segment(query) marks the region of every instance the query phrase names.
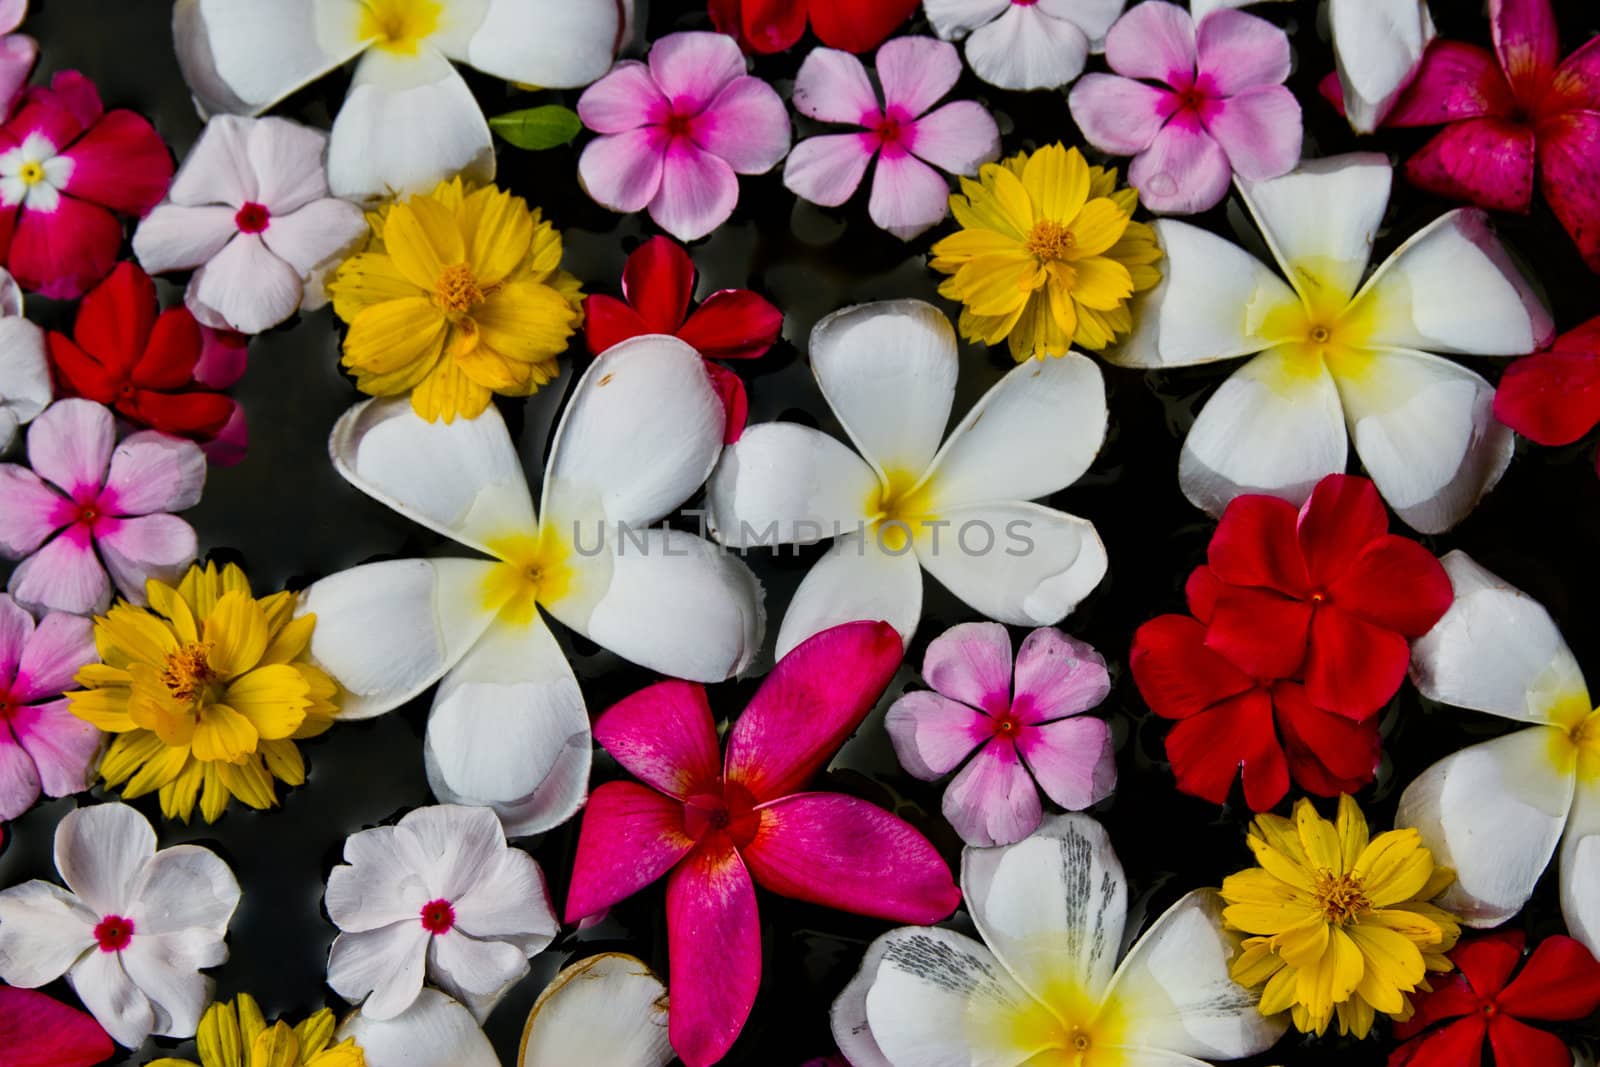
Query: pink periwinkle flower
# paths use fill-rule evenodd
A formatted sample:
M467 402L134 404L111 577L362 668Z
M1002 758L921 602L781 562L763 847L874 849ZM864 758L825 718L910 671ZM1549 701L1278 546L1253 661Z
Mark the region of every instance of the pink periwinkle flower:
M132 603L145 604L145 584L151 577L174 583L197 554L197 537L190 524L168 513L192 507L200 500L207 462L198 444L156 431L138 431L117 444L115 419L107 407L75 397L57 402L31 424L27 437L28 467L0 463L0 555L24 561L12 572L8 588L13 597L31 610L86 614L103 612L110 604L113 586Z
M738 1036L752 1007L761 977L761 937L754 885L795 899L898 922L929 924L949 915L961 898L947 866L929 841L901 819L856 797L807 790L807 785L870 711L899 668L902 640L886 622L854 622L821 631L780 659L729 732L723 757L703 686L671 680L646 688L607 710L594 725L595 740L641 782L609 782L593 790L584 813L565 913L568 923L606 909L665 876L671 994L668 1029L672 1046L687 1067L705 1067L720 1060Z
M886 725L901 764L916 777L933 781L969 761L944 792L942 813L968 844L981 847L1009 845L1028 837L1042 821L1039 788L1066 810L1083 810L1107 796L1115 786L1116 770L1109 724L1100 719L1080 714L1102 703L1111 687L1104 659L1091 647L1052 628L1035 629L1024 641L1013 664L1010 636L998 623L967 623L951 628L928 645L922 676L933 689L908 692L889 709Z
M950 192L947 180L935 167L959 175L975 175L981 165L999 157L999 130L989 111L974 101L957 101L929 110L956 85L963 66L954 45L928 37L906 36L888 41L876 53L875 63L882 89L881 102L860 59L849 53L827 48L814 49L800 67L793 94L798 111L819 121L860 126L866 132L815 136L799 143L791 154L784 171L785 186L805 200L828 207L843 205L856 191L875 156L878 160L868 205L871 219L881 228L907 241L946 218Z
M1187 10L1162 0L1148 0L1131 9L1109 30L1105 57L1114 74L1088 74L1076 84L1069 96L1070 111L1088 141L1103 152L1133 157L1128 177L1145 205L1158 213L1183 214L1208 210L1224 199L1233 173L1253 182L1278 177L1293 169L1300 159L1303 135L1301 108L1284 82L1292 65L1286 32L1266 20L1231 9L1213 10L1196 24Z
M577 107L585 126L601 135L586 147L579 161L580 178L590 195L600 204L622 214L648 209L652 220L679 240L690 241L707 235L731 216L739 196L738 174L764 174L782 160L790 145L789 119L782 100L768 84L746 73L745 59L736 42L724 34L685 31L660 38L651 47L646 63L624 60L584 92Z
M56 798L86 790L89 770L101 742L100 731L71 713L62 692L71 686L78 668L97 660L90 619L63 613L49 613L38 622L9 596L0 593L0 820L13 820L33 805L42 793Z
M27 0L0 0L0 113L9 114L10 106L16 99L29 79L38 56L38 43L27 35L14 32L26 17L28 6Z

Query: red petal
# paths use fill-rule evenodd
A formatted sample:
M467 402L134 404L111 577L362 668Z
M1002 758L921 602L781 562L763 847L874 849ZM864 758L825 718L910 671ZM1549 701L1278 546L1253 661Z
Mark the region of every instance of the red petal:
M1541 445L1566 445L1578 440L1600 423L1600 349L1591 353L1553 352L1541 353L1516 361L1506 368L1496 392L1493 410L1496 418L1519 433Z
M1311 704L1301 684L1282 681L1273 687L1273 702L1278 726L1296 779L1301 780L1301 768L1305 769L1320 789L1301 781L1308 790L1326 796L1356 790L1341 787L1354 782L1357 788L1372 781L1379 761L1380 739L1375 716L1360 724Z
M1246 803L1255 811L1270 810L1286 795L1290 783L1285 758L1274 731L1271 702L1266 691L1258 689L1229 699L1200 714L1177 722L1166 738L1166 749L1179 790L1219 805L1225 803L1242 765Z
M1502 1012L1488 1021L1488 1035L1494 1054L1495 1067L1572 1067L1572 1054L1567 1045L1553 1034L1527 1025Z
M1538 159L1541 172L1541 186L1546 200L1573 239L1591 270L1600 272L1600 175L1593 162L1600 157L1600 112L1575 111L1540 124L1539 130Z
M1464 201L1492 210L1526 213L1531 206L1535 171L1535 133L1530 127L1499 118L1475 118L1447 125L1406 163L1406 177L1416 187L1448 199Z
M164 197L174 172L172 157L165 144L150 122L132 111L118 110L108 113L79 140L61 154L74 160L74 166L65 188L71 195L127 215L144 216Z
M1520 101L1526 105L1538 104L1547 89L1559 57L1559 32L1549 0L1490 0L1490 18L1493 41L1501 65Z
M1370 542L1388 533L1388 518L1383 502L1373 483L1366 478L1336 474L1322 478L1297 516L1296 536L1309 581L1316 587L1325 587L1339 578Z
M1229 503L1214 533L1208 549L1208 561L1217 578L1230 585L1266 587L1293 596L1305 595L1309 582L1296 535L1298 512L1293 505L1277 497L1253 494L1237 497Z
M117 410L136 423L176 435L204 439L216 436L233 416L236 406L232 399L221 394L198 391L174 394L137 390L127 403L118 402Z
M1420 992L1413 995L1414 1014L1409 1020L1396 1022L1394 1028L1396 1037L1403 1039L1415 1036L1439 1022L1464 1016L1475 1016L1483 1006L1483 1001L1460 972L1430 977L1431 992ZM1483 1036L1481 1029L1478 1037L1481 1044ZM1461 951L1458 947L1452 958Z
M1225 587L1208 566L1201 565L1192 572L1185 586L1185 593L1190 613L1202 623L1209 623L1214 610L1217 598Z
M709 359L746 359L760 357L776 342L782 330L783 316L780 310L760 295L747 290L721 290L713 294L695 310L676 335Z
M1170 719L1185 719L1230 698L1255 688L1254 680L1204 645L1205 629L1198 621L1181 615L1163 615L1145 623L1135 633L1130 654L1130 670L1142 698L1157 715Z
M45 87L34 87L26 91L21 106L5 124L6 134L19 144L30 134L37 132L59 151L80 135L87 126L64 100Z
M696 269L687 252L671 238L656 236L646 241L628 257L622 277L622 290L625 298L645 324L649 333L675 334L684 323L693 291Z
M1409 646L1405 638L1395 632L1374 626L1335 606L1325 604L1314 615L1306 660L1305 683L1308 697L1317 706L1360 721L1375 712L1392 698L1404 680L1409 663Z
M1427 1036L1408 1043L1391 1055L1388 1067L1481 1067L1486 1025L1482 1016L1471 1016ZM1397 1035L1405 1024L1396 1024Z
M116 1052L113 1043L99 1024L87 1014L67 1006L42 993L0 985L0 1049L5 1049L5 1067L92 1067L109 1059Z
M781 52L794 45L805 31L807 18L807 5L804 0L741 0L741 30L744 43L752 50L761 53Z
M115 396L116 388L106 370L91 356L62 334L52 332L48 336L48 348L58 385L68 394L86 397L102 404L110 404Z
M187 308L177 307L163 312L156 321L144 353L132 372L132 380L143 388L161 390L176 390L190 383L203 349L204 341L199 325Z
M63 194L55 211L47 214L22 208L12 235L7 266L23 288L51 299L66 300L78 298L112 271L124 236L120 222L106 209Z
M125 261L83 298L74 325L74 340L115 376L126 377L143 356L159 312L159 308L154 281L132 261Z
M1522 958L1525 940L1521 931L1505 930L1477 937L1460 945L1450 956L1476 996L1483 1000L1496 997L1503 989Z
M1552 1021L1567 1021L1585 1018L1600 1007L1600 964L1582 943L1563 935L1555 935L1545 939L1537 946L1517 977L1501 993L1497 1001L1503 1010L1519 1018Z
M1329 603L1365 621L1414 639L1428 632L1454 601L1454 591L1448 575L1437 559L1420 544L1398 535L1385 535L1370 543L1341 578L1328 587Z
M711 363L706 363L706 370L713 386L722 402L725 414L724 444L732 444L738 441L746 425L748 417L748 399L742 379L732 371Z
M1471 118L1509 115L1515 107L1515 100L1495 57L1487 49L1457 41L1435 40L1426 50L1415 78L1384 121L1385 127L1433 126Z
M875 49L916 12L919 0L875 0L871 3L864 3L859 0L810 0L810 12L813 31L822 42L830 47L858 53Z
M718 32L733 36L737 39L741 38L740 15L740 0L708 0L708 10L714 29Z
M682 799L714 787L720 775L720 751L713 717L702 685L681 681L666 681L644 688L610 707L594 724L594 739L632 775L663 793Z
M1343 99L1343 87L1337 71L1330 71L1318 84L1318 93L1342 116L1346 115Z
M40 87L30 91L42 97L48 97L54 104L67 110L82 129L87 129L99 121L103 113L103 104L94 83L77 70L62 70L54 75L48 88Z
M585 806L565 909L565 921L571 924L607 909L661 878L694 847L695 841L685 834L683 804L633 782L608 782L593 790Z
M1218 593L1211 618L1206 628L1206 646L1223 656L1246 673L1257 678L1273 679L1297 676L1306 657L1308 632L1314 611L1313 604L1266 590L1224 585Z
M621 300L601 294L587 296L584 303L585 317L585 339L591 354L598 355L624 340L652 332L634 310Z
M669 1033L671 1045L687 1067L708 1067L722 1058L736 1040L753 1006L761 975L761 938L753 881L739 856L722 834L698 848L670 873L667 888L667 920L672 993L669 1003Z

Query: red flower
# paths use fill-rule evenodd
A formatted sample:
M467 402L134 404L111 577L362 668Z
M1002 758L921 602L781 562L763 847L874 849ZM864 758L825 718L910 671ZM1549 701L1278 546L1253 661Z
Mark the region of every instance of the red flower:
M748 290L723 290L713 293L691 314L689 310L696 275L694 264L685 250L669 238L657 236L645 242L628 258L621 283L625 300L594 294L585 300L586 341L595 355L630 337L648 334L673 334L699 351L705 359L752 359L763 355L780 336L783 314L766 299ZM726 411L725 443L737 442L746 423L748 404L742 380L730 370L708 362L707 371Z
M0 1049L5 1050L5 1067L90 1067L108 1060L117 1050L101 1026L87 1014L65 1005L42 993L0 985Z
M1557 338L1547 351L1514 361L1504 372L1495 396L1494 413L1500 421L1540 445L1567 445L1579 439L1600 423L1600 318L1596 318Z
M829 47L857 53L874 49L917 10L920 0L708 0L709 13L717 30L734 36L747 49L761 53L781 52L793 46L805 31L808 17L816 37Z
M1396 1024L1396 1037L1408 1040L1391 1054L1388 1067L1479 1067L1486 1038L1493 1050L1495 1063L1504 1067L1570 1067L1573 1061L1567 1044L1548 1032L1527 1025L1523 1020L1564 1021L1582 1019L1600 1007L1600 965L1583 945L1570 937L1557 935L1540 942L1514 979L1510 977L1522 958L1524 938L1521 932L1507 931L1484 936L1461 944L1450 956L1459 971L1442 977L1429 976L1433 991L1413 994L1415 1013L1409 1021Z
M62 392L103 403L134 424L209 443L220 438L223 445L243 447L228 436L242 430L235 401L202 385L195 376L207 345L201 328L186 307L160 310L154 283L136 264L124 261L108 278L84 297L75 320L73 339L52 331L48 337L50 357ZM215 344L226 344L226 338L216 338Z
M1256 678L1303 678L1308 699L1315 705L1360 721L1382 707L1397 691L1409 667L1409 639L1424 635L1451 605L1454 590L1438 560L1418 543L1388 532L1388 518L1376 488L1365 478L1331 474L1319 483L1301 509L1277 497L1250 494L1233 499L1222 517L1208 549L1209 566L1219 584L1204 643Z

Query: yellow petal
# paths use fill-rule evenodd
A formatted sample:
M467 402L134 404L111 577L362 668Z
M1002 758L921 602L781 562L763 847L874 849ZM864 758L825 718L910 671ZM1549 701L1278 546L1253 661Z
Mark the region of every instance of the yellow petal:
M124 792L125 799L133 799L158 790L175 781L190 763L190 752L188 747L168 747L163 745L158 752L146 760L141 768L128 782Z
M1249 835L1249 844L1253 850L1257 849L1258 840L1279 852L1292 862L1303 867L1307 866L1308 862L1299 838L1298 830L1294 822L1281 816L1269 814L1264 814L1256 816Z
M197 1049L205 1067L243 1067L243 1053L244 1043L241 1037L237 1010L230 1004L221 1001L212 1003L203 1017L197 1035Z
M439 202L426 196L414 196L408 202L394 205L385 224L384 244L395 268L405 279L430 294L445 267L466 262L466 249L454 213Z
M295 1027L295 1032L300 1044L303 1058L309 1061L325 1049L332 1037L336 1026L336 1021L332 1011L325 1008L314 1013Z
M1367 896L1374 906L1381 908L1415 899L1431 878L1434 868L1431 852L1422 847L1420 833L1414 829L1409 828L1381 834L1360 853L1353 872L1362 883Z
M327 1050L307 1062L306 1067L367 1067L363 1052L353 1039L348 1039L333 1048Z
M1358 859L1367 847L1369 835L1366 819L1352 796L1341 793L1338 804L1335 827L1340 842L1344 865L1343 870L1352 871Z
M222 700L247 720L262 739L277 740L292 736L304 720L309 690L304 678L295 667L286 663L259 667L244 674L229 683Z
M132 776L149 760L165 751L167 747L152 732L136 729L118 735L113 739L100 763L99 774L111 786L117 786Z
M1267 938L1251 939L1230 965L1230 973L1234 980L1246 988L1257 988L1283 971L1285 964L1279 956L1273 952ZM1276 1014L1275 1010L1265 1014Z
M1364 1039L1370 1031L1374 1018L1373 1007L1363 998L1357 996L1337 1006L1341 1035L1352 1035L1358 1039Z
M203 789L200 804L202 816L208 824L214 822L225 812L231 794L223 784L219 770L225 764L205 763Z
M185 644L191 644L199 641L199 633L193 613L175 588L153 579L147 583L147 597L151 608L169 620L179 642Z
M137 729L137 725L129 715L128 708L131 690L116 686L115 688L81 690L68 693L69 708L75 716L106 732L121 733Z
M1322 918L1321 914L1301 903L1290 901L1276 903L1243 901L1226 906L1223 913L1225 921L1235 929L1252 934L1275 936L1298 927L1309 920ZM1228 891L1228 882L1224 881L1224 895Z
M164 817L170 818L181 818L185 823L191 817L199 791L205 779L205 764L191 759L186 762L183 770L175 780L162 787L158 793Z
M286 1023L280 1021L257 1036L252 1046L249 1067L299 1067L300 1051L299 1042L293 1031Z
M246 1047L253 1045L259 1035L264 1031L266 1024L258 1003L250 994L241 993L237 998L237 1006L241 1036Z
M1377 995L1363 993L1377 1010L1390 1014L1400 1011L1404 1005L1398 993L1414 990L1426 974L1423 958L1416 945L1399 933L1380 925L1361 922L1347 928L1345 932L1361 952L1364 960L1365 982L1372 989L1385 991Z
M499 283L527 261L535 230L535 225L525 200L491 186L480 190L467 197L461 210L462 228L468 242L467 259L480 286L486 289Z
M518 280L507 284L488 296L473 312L484 342L506 357L528 363L544 361L564 351L579 321L579 312L551 286L529 280Z
M558 284L553 277L559 273L558 269L563 253L563 241L560 231L543 219L540 209L533 209L531 215L535 229L529 256L528 270L535 280L548 281L560 288L570 286L569 299L581 299L578 280L570 275L565 275L566 280Z
M250 721L225 704L212 704L201 710L194 729L191 747L195 758L208 762L218 761L231 762L254 752L258 742L258 735Z
M953 281L960 287L962 300L978 315L1006 315L1023 306L1032 292L1043 284L1047 276L1032 257L1019 255L982 257L973 261L961 269Z
M384 253L364 252L345 260L328 286L335 312L342 321L350 324L363 312L373 306L392 301L431 294L434 278L424 286L416 285L399 272L390 256Z
M1068 222L1077 216L1088 200L1091 180L1089 167L1081 152L1075 148L1068 150L1058 143L1035 151L1023 169L1022 182L1034 205L1039 218Z
M225 593L219 598L213 611L206 616L203 629L204 640L212 645L208 656L209 664L220 678L231 679L257 666L268 645L268 628L266 618L259 606L248 594L235 590Z
M1264 986L1258 1009L1263 1015L1275 1015L1296 1006L1298 983L1298 972L1291 968L1284 968L1274 973Z
M449 423L458 417L475 418L486 409L492 398L492 392L467 378L454 359L440 359L425 379L411 393L412 408L424 419Z
M149 611L120 602L96 621L96 642L101 648L101 657L107 664L124 668L134 661L156 667L163 666L168 655L179 647L179 642L170 626Z
M303 654L315 629L316 618L313 613L298 618L290 619L272 632L271 640L260 661L262 665L286 664Z
M1009 170L989 165L981 169L981 176L993 199L994 207L1004 219L1010 231L1016 233L1020 239L1030 232L1037 218L1035 207L1021 178Z
M342 363L351 369L370 374L396 374L424 365L430 366L443 352L449 322L444 314L428 300L417 296L374 305L361 312L352 323L344 343Z
M260 751L265 761L267 769L271 774L291 787L296 787L305 783L305 766L299 750L291 740L268 740L261 743Z
M1309 800L1302 798L1297 802L1294 811L1297 830L1309 864L1314 869L1331 871L1340 874L1345 873L1339 839L1333 824L1321 817Z
M275 806L276 800L272 779L259 759L252 757L241 763L215 763L220 780L230 793L248 805L259 810L263 810Z
M1289 964L1296 967L1313 966L1321 959L1328 948L1331 937L1330 926L1322 915L1307 915L1301 922L1284 930L1272 939L1272 948Z
M1063 338L1070 339L1078 330L1078 316L1074 299L1073 282L1069 280L1066 273L1072 269L1062 264L1051 264L1048 280L1045 287L1051 317Z
M1129 221L1129 215L1108 198L1100 198L1086 203L1081 211L1072 221L1069 228L1075 240L1067 258L1080 259L1102 255L1121 239Z
M1313 1017L1315 1028L1320 1032L1331 1019L1334 1005L1345 1001L1352 995L1364 972L1363 956L1343 930L1331 930L1327 952L1313 965L1300 968L1297 977L1297 997Z
M967 260L986 255L1020 254L1022 250L1021 243L1014 238L991 229L964 229L941 239L932 246L931 251L934 258L931 264L936 270L951 272Z
M1124 265L1103 255L1074 262L1076 280L1072 290L1072 298L1089 308L1105 311L1116 308L1133 295L1134 289L1131 273Z
M1065 355L1070 347L1071 338L1054 315L1048 293L1034 292L1025 302L1022 308L1008 316L1002 316L994 320L999 335L987 343L995 343L1002 337L1007 337L1011 354L1017 362Z

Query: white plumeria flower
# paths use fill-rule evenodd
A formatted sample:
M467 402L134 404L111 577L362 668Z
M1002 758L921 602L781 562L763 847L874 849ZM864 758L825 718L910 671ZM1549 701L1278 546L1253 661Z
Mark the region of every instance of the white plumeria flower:
M19 988L38 988L64 975L82 1002L115 1040L128 1048L137 1048L152 1034L181 1038L194 1036L214 985L200 969L220 965L229 957L224 935L241 896L229 866L206 848L182 844L156 851L156 835L144 815L121 803L108 803L70 811L57 826L54 843L56 868L70 891L39 879L0 891L0 980Z
M0 154L0 202L9 207L20 205L29 210L52 214L58 208L62 190L66 187L76 166L72 157L58 154L56 146L41 132L29 132L21 144Z
M1566 923L1573 936L1600 955L1600 717L1578 664L1546 610L1536 601L1489 572L1458 550L1441 559L1454 585L1456 601L1431 631L1413 644L1411 674L1420 691L1430 699L1532 725L1498 738L1470 746L1433 764L1405 789L1394 824L1417 828L1438 862L1456 870L1457 879L1437 902L1472 926L1494 927L1513 917L1524 907L1560 844L1560 895Z
M16 441L20 428L33 420L48 407L53 397L53 392L45 332L23 316L23 297L21 288L7 271L0 267L0 454L6 453Z
M1004 90L1039 90L1057 88L1074 81L1082 73L1090 54L1103 52L1105 36L1122 11L1127 0L924 0L924 10L935 33L944 40L966 39L965 58L979 78Z
M360 1048L366 1067L502 1067L490 1041L469 1009L437 990L424 988L407 1011L392 1019L375 1019L363 1007L343 1021L332 1039L332 1045L353 1039Z
M1329 19L1346 115L1355 131L1368 134L1377 129L1416 74L1427 47L1436 34L1426 0L1329 0Z
M608 953L588 957L562 970L539 997L527 1019L519 1061L520 1067L571 1067L576 1064L602 1064L606 1067L665 1067L676 1058L668 1037L667 988L642 961L624 954Z
M528 853L509 847L496 814L487 808L442 805L414 810L394 825L361 831L346 838L343 855L346 862L331 871L324 897L329 916L342 932L333 942L328 961L328 984L350 1003L362 1003L366 1017L390 1020L408 1009L422 991L424 976L471 1009L481 1022L513 983L529 973L528 959L548 946L559 929L540 867Z
M427 727L425 756L430 785L441 802L493 806L512 836L545 831L575 814L585 796L592 749L589 719L575 675L540 610L619 656L664 675L702 682L720 681L746 668L759 648L763 623L760 584L744 564L698 536L646 526L671 513L702 485L720 453L726 416L696 350L675 338L657 335L628 339L596 359L574 388L552 443L537 513L514 445L495 407L473 420L430 423L417 416L405 398L360 404L337 423L329 445L336 468L353 485L415 521L493 558L396 560L365 565L323 579L306 590L298 610L318 616L309 652L346 690L340 717L360 720L394 709L440 681Z
M608 71L633 3L619 0L177 0L173 17L176 48L183 73L200 106L208 112L261 113L305 85L359 56L349 92L333 124L327 162L330 185L337 195L356 199L422 192L456 173L484 181L493 178L495 163L491 132L479 105L451 60L505 80L551 88L575 88L589 83Z
M1394 171L1384 155L1358 154L1317 160L1277 179L1235 182L1281 272L1281 276L1231 242L1187 223L1164 218L1153 223L1164 252L1163 278L1136 309L1134 331L1124 346L1106 354L1111 363L1154 370L1252 356L1207 400L1184 441L1178 473L1183 493L1197 506L1217 516L1236 495L1264 492L1302 504L1321 477L1346 470L1349 438L1384 498L1409 525L1425 534L1441 532L1458 523L1499 480L1513 455L1513 434L1492 416L1493 387L1477 373L1432 353L1509 356L1531 353L1553 336L1552 320L1476 208L1452 210L1414 235L1362 282L1385 211Z
M1071 814L1048 818L1032 836L1012 846L963 850L962 892L982 942L942 928L901 928L878 938L868 949L860 971L833 1004L832 1029L839 1048L854 1067L944 1067L951 1064L1093 1063L1129 1067L1201 1067L1200 1061L1235 1059L1262 1053L1282 1037L1286 1021L1260 1015L1257 995L1234 982L1228 971L1238 940L1222 928L1222 902L1214 890L1196 890L1179 899L1121 956L1128 901L1125 874L1102 826L1087 816Z
M1018 365L980 399L942 445L955 394L959 360L955 332L942 312L918 300L866 304L837 312L819 321L810 338L810 363L824 397L860 455L825 433L790 422L754 426L725 451L707 490L708 523L718 541L735 548L814 543L833 536L833 548L808 572L789 605L777 639L778 657L825 628L862 619L888 621L908 644L922 613L922 568L979 613L1002 622L1029 626L1054 625L1072 611L1105 576L1105 549L1092 523L1033 502L1068 487L1088 469L1105 438L1107 414L1102 374L1094 362L1077 353Z

